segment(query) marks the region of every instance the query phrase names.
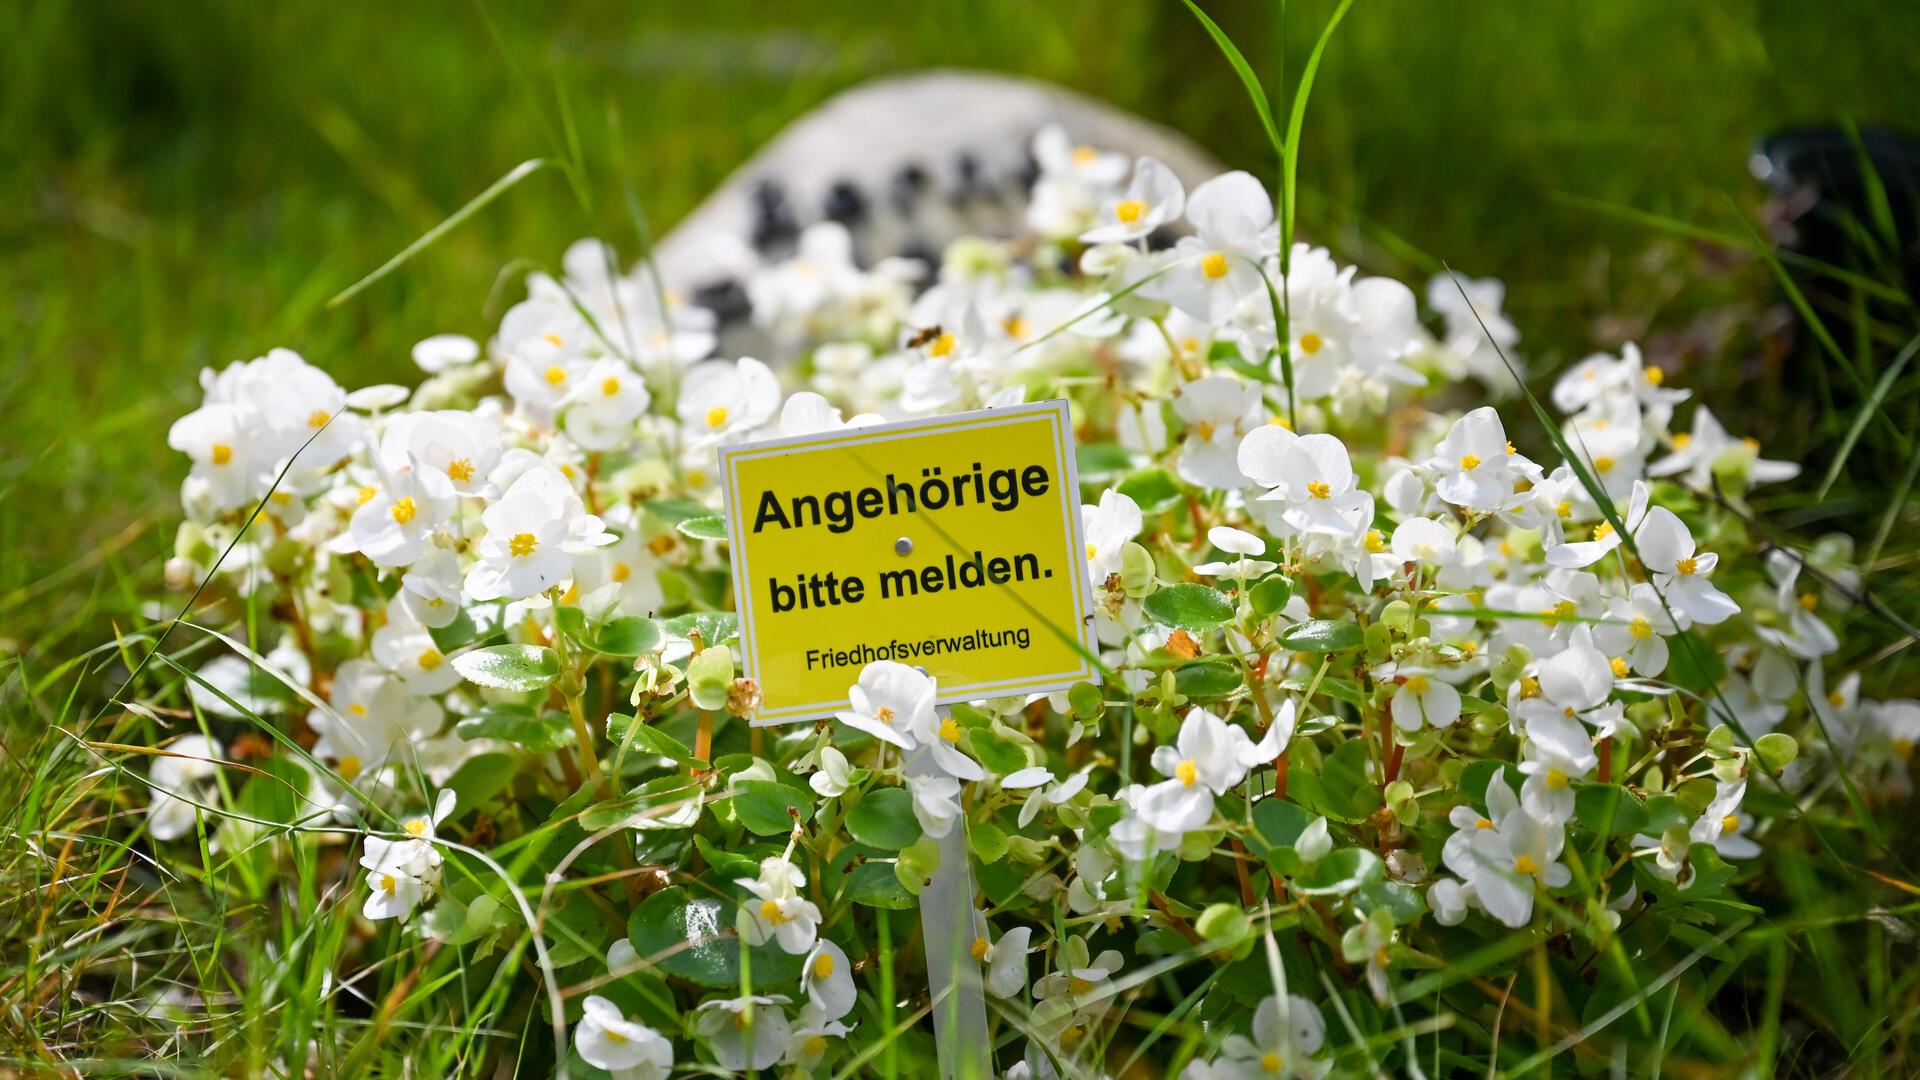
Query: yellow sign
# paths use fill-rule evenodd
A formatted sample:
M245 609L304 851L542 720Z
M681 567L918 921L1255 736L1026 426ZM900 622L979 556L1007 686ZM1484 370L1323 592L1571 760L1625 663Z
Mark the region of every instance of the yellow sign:
M937 680L940 703L1063 689L1091 675L1094 642L1068 405L1062 400L722 447L734 594L740 617L745 673L759 683L764 699L756 724L813 719L847 708L848 691L865 665L887 659L923 668Z

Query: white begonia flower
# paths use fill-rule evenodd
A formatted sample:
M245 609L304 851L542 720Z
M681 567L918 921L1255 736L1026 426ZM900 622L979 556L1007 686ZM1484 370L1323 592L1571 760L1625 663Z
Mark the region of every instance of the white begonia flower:
M914 813L925 834L937 839L947 836L962 813L959 781L943 776L914 775L906 778L907 787L912 797Z
M1653 507L1635 535L1638 552L1656 587L1676 614L1699 624L1715 625L1738 613L1739 605L1706 580L1717 564L1717 555L1710 552L1696 553L1695 541L1682 521L1665 507Z
M465 584L467 594L475 600L524 599L556 585L572 574L574 555L616 542L617 538L605 530L601 518L585 512L584 505L569 481L558 470L543 465L526 470L481 516L486 532L477 545L479 559L469 572Z
M1512 448L1498 414L1491 406L1481 406L1460 417L1437 446L1427 465L1437 477L1434 490L1447 502L1476 513L1486 514L1512 510L1525 500L1525 489L1541 475L1539 468Z
M1001 999L1015 998L1025 991L1028 977L1027 956L1030 951L1032 927L1021 925L1009 930L997 939L992 938L991 929L984 913L976 909L974 913L974 937L970 945L970 954L974 960L986 966L985 985L988 992Z
M1547 718L1528 725L1530 757L1519 764L1519 769L1526 777L1520 795L1523 811L1545 824L1560 826L1572 818L1575 808L1575 793L1572 787L1573 780L1582 778L1598 763L1584 729L1569 721L1557 722Z
M1566 839L1563 828L1536 820L1524 807L1503 817L1492 830L1475 830L1472 845L1474 873L1471 879L1477 898L1488 913L1507 927L1517 929L1530 922L1537 884L1555 888L1565 885L1572 877L1567 867L1557 861Z
M1257 501L1281 503L1283 523L1294 532L1344 538L1354 535L1356 524L1370 524L1372 498L1355 487L1357 483L1345 445L1332 435L1318 434L1299 436L1279 425L1266 425L1251 431L1238 448L1239 469L1258 486L1272 489L1259 496Z
M837 431L883 422L885 418L876 413L863 413L848 419L843 419L841 410L820 394L804 390L789 396L781 409L778 421L779 432L783 437Z
M680 390L677 412L691 442L708 445L748 434L771 421L782 403L778 380L767 366L754 358L742 358L737 361L712 360L701 362L688 371Z
M372 920L409 917L438 880L443 857L435 844L437 826L448 818L455 807L456 795L451 789L443 789L436 798L432 815L411 817L401 823L402 839L369 836L365 841L360 864L368 873L369 896L363 907L363 915Z
M428 696L440 694L458 684L461 678L437 647L429 630L414 617L402 595L397 594L386 606L386 624L375 631L370 642L370 653L374 660L393 674L410 694Z
M176 420L168 432L168 447L187 454L193 462L187 485L198 491L213 511L231 510L250 505L265 493L266 485L259 481L264 465L259 461L258 447L249 411L236 404L210 403Z
M675 1063L672 1042L650 1026L627 1018L616 1003L602 996L590 995L583 1001L583 1015L575 1030L575 1045L586 1064L608 1071L618 1080L665 1080Z
M628 528L625 534L611 544L578 554L574 559L573 578L581 608L594 619L608 619L618 616L650 616L662 607L666 599L659 577L661 563L642 541L638 529Z
M1713 483L1717 469L1743 479L1747 486L1793 479L1802 469L1798 463L1759 459L1757 442L1734 439L1706 406L1700 405L1694 413L1690 432L1673 435L1673 453L1647 466L1648 474L1654 476L1681 475L1689 485L1697 489L1709 488Z
M401 580L401 587L397 595L416 622L428 628L438 629L451 625L460 616L463 590L458 558L452 551L437 546L430 547L409 565Z
M1021 829L1027 827L1043 809L1068 802L1086 788L1092 767L1090 765L1062 780L1057 780L1051 771L1041 766L1032 766L1007 775L1000 783L1003 790L1029 790L1018 816L1018 822Z
M1395 726L1408 734L1418 733L1424 725L1444 729L1452 726L1461 716L1461 698L1457 689L1432 670L1415 668L1401 668L1396 671L1401 683L1391 699L1390 706Z
M646 411L651 401L644 379L622 361L605 357L590 364L572 384L559 403L565 431L580 446L589 450L611 450L624 446L632 437L635 423Z
M363 906L362 914L365 918L376 921L391 918L406 920L417 909L429 890L429 884L404 866L389 865L369 868L366 876L370 892Z
M780 1064L792 1065L802 1070L812 1070L824 1058L830 1039L845 1037L854 1029L836 1019L829 1019L810 1003L803 1007L791 1026L790 1044Z
M590 365L580 345L589 332L582 328L564 333L552 330L522 342L510 352L503 373L503 386L514 402L517 414L535 426L551 426L562 402Z
M1477 901L1471 884L1452 877L1441 877L1432 882L1426 893L1427 904L1439 924L1445 926L1456 926L1464 921L1469 910Z
M1243 302L1264 290L1262 261L1278 247L1273 204L1264 186L1249 174L1235 170L1197 186L1187 201L1186 214L1196 234L1182 239L1168 255L1165 271L1140 291L1169 302L1195 318L1214 326L1225 322Z
M1316 863L1332 852L1333 844L1327 820L1322 816L1316 818L1304 828L1292 846L1302 862L1310 865Z
M1755 632L1759 637L1792 656L1805 660L1817 660L1836 652L1840 646L1839 638L1818 613L1821 596L1819 584L1804 592L1796 588L1803 564L1800 558L1785 550L1774 548L1766 554L1767 571L1776 583L1775 604L1784 626L1756 625Z
M1262 576L1277 568L1278 564L1271 561L1248 557L1265 553L1265 541L1251 533L1225 526L1214 526L1208 532L1209 541L1215 546L1241 557L1231 561L1215 561L1193 566L1193 572L1200 575L1226 578L1243 583Z
M833 798L844 794L848 789L851 779L852 767L844 754L834 747L826 746L821 749L819 757L819 768L809 778L809 784L815 792L824 798Z
M1484 796L1486 815L1482 815L1469 804L1463 803L1449 810L1449 821L1456 830L1443 842L1442 859L1445 866L1469 883L1475 872L1473 841L1476 832L1494 829L1497 823L1519 808L1519 797L1506 780L1503 769L1495 772L1489 781Z
M1505 284L1494 278L1476 279L1444 272L1429 280L1428 303L1445 321L1443 341L1446 351L1458 359L1460 368L1491 387L1509 388L1513 377L1501 359L1502 354L1518 368L1520 362L1511 352L1521 337L1516 327L1502 312Z
M923 734L936 728L934 703L938 691L933 679L915 668L893 661L876 661L863 668L857 682L849 690L850 710L836 713L836 718L849 726L902 749L914 750Z
M1234 1067L1238 1077L1300 1077L1316 1080L1330 1072L1333 1063L1315 1060L1325 1041L1325 1024L1318 1007L1303 997L1270 995L1257 1005L1251 1025L1252 1038L1230 1034L1222 1044L1222 1062Z
M416 365L426 374L436 374L450 367L470 363L479 358L480 352L479 346L473 339L464 335L448 333L431 336L416 343L411 350L411 356Z
M1422 517L1415 517L1404 521L1395 528L1390 545L1394 557L1401 562L1415 562L1437 567L1451 564L1457 556L1457 540L1453 531L1440 521Z
M1581 568L1592 565L1621 545L1622 539L1609 521L1603 520L1592 526L1589 540L1558 543L1547 548L1544 557L1549 565L1561 568ZM1635 534L1646 517L1650 497L1649 488L1643 480L1634 479L1629 504L1623 521L1629 534ZM1571 505L1563 500L1562 505Z
M1078 182L1095 185L1116 184L1127 172L1126 156L1084 144L1076 144L1063 128L1056 124L1048 124L1036 132L1031 147L1036 163L1044 175L1070 178Z
M785 995L750 995L737 998L708 1000L696 1008L695 1031L708 1040L717 1064L728 1071L765 1070L779 1062L786 1052L791 1039L791 1024L781 1007L790 1001Z
M1081 234L1080 240L1088 245L1142 240L1156 229L1178 220L1185 209L1185 189L1171 169L1151 157L1141 156L1135 162L1132 177L1122 195L1104 200L1100 212L1101 223Z
M1182 445L1176 469L1185 480L1206 488L1227 489L1242 487L1248 482L1238 463L1238 449L1246 433L1266 425L1267 418L1260 385L1225 376L1207 376L1180 387L1173 402L1174 411L1187 425L1187 436Z
M802 984L809 1006L823 1020L837 1020L850 1012L856 1001L856 991L852 976L852 965L842 947L822 936L808 954L802 968Z
M189 733L166 745L150 764L148 780L152 793L148 809L150 835L157 841L168 841L180 838L193 830L199 811L197 804L208 805L218 800L218 788L211 781L217 776L222 749L219 743L203 735Z
M1154 768L1169 779L1150 787L1139 801L1139 812L1155 830L1176 835L1202 828L1214 817L1214 799L1242 781L1248 772L1251 742L1244 732L1198 706L1187 713L1174 746L1156 747L1151 760Z
M762 861L757 879L742 878L735 881L758 899L743 903L736 918L736 927L741 937L752 945L761 945L775 939L783 951L796 955L808 953L814 945L821 914L817 906L798 894L806 882L801 870L783 857L770 857Z
M1700 817L1691 827L1690 836L1693 841L1712 844L1720 855L1727 858L1751 858L1760 854L1761 847L1745 833L1753 824L1753 818L1740 809L1746 790L1745 779L1718 785L1715 796Z
M436 470L412 464L397 471L382 471L378 484L359 490L360 504L351 517L350 530L356 548L378 566L407 566L425 553L436 530L456 509L456 492L447 477Z
M442 475L459 494L491 497L496 494L488 480L504 454L501 428L491 419L467 412L449 410L396 415L387 421L375 459L385 473L397 473L410 468L426 468Z
M1089 582L1097 590L1103 587L1109 577L1121 571L1123 547L1140 532L1143 522L1142 514L1137 504L1127 495L1108 489L1102 493L1098 505L1085 504L1081 507L1082 525Z
M1615 597L1610 601L1607 617L1593 629L1594 644L1606 655L1622 660L1635 673L1652 679L1664 670L1669 658L1669 648L1665 638L1680 632L1652 586L1644 582L1634 583L1627 597Z
M384 764L402 745L417 743L439 731L445 715L438 701L409 695L400 682L371 660L354 658L337 667L330 691L330 710L315 710L308 719L318 738L312 749L314 756L332 761L341 778L351 783L361 773Z

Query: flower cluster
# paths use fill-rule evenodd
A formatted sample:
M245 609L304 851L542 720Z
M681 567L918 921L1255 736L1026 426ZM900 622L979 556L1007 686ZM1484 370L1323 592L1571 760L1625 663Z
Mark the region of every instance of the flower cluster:
M1859 591L1844 539L1794 549L1758 540L1744 497L1799 471L1738 438L1632 346L1571 365L1550 386L1558 426L1543 432L1455 403L1521 388L1500 283L1437 277L1424 294L1293 242L1261 182L1234 171L1187 190L1167 166L1086 147L1047 129L1022 236L959 240L934 267L896 258L863 265L845 225L818 223L746 282L754 319L781 356L716 358L716 318L595 240L571 247L558 274L536 273L487 341L440 334L414 349L423 383L350 392L286 349L203 376L204 400L168 437L192 462L170 582L208 592L257 647L204 662L189 687L206 732L172 741L151 768L153 838L166 843L220 824L222 745L256 722L282 730L302 753L277 759L317 837L363 830L364 912L491 962L538 934L544 975L582 986L566 1003L574 1067L645 1079L691 1063L722 1070L853 1068L856 1032L881 1041L917 988L906 917L959 833L977 886L969 952L1003 1035L996 1067L1009 1076L1097 1075L1142 1052L1191 1078L1364 1073L1446 986L1418 976L1515 930L1564 950L1658 958L1672 928L1722 920L1742 863L1841 791L1904 797L1920 701L1864 699L1840 632ZM1080 440L1084 530L1102 677L1060 693L941 707L929 675L889 661L862 670L843 711L814 725L751 729L760 689L735 671L715 461L722 444L1041 398L1071 398ZM1136 1006L1157 1017L1204 1016L1184 1042L1125 1016ZM1420 1028L1465 1054L1486 1052L1450 1021ZM1499 1001L1447 1001L1484 1035Z

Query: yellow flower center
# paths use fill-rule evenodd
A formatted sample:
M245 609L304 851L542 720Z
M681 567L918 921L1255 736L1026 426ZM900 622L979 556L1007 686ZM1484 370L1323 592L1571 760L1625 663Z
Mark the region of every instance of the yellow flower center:
M469 458L458 458L449 463L446 470L450 479L456 482L466 482L471 480L475 473L475 465Z
M717 405L708 409L704 418L707 425L710 429L719 429L727 423L730 414L726 406Z
M1279 1052L1269 1050L1260 1057L1261 1068L1266 1072L1273 1074L1277 1074L1283 1071L1285 1067L1284 1057Z
M1315 499L1329 499L1331 492L1330 485L1320 481L1314 481L1307 485L1310 496Z
M340 759L337 764L336 771L342 779L351 782L361 771L363 765L357 756L349 755Z
M1663 384L1664 380L1664 370L1657 366L1649 366L1644 369L1643 373L1647 382L1654 386L1659 386Z
M1572 517L1573 506L1570 500L1562 500L1556 504L1556 512L1558 516L1563 519L1568 519Z
M1380 553L1386 550L1387 545L1384 537L1379 529L1369 529L1365 538L1366 549L1371 553Z
M939 729L940 738L950 743L957 743L961 735L961 727L950 717L943 720Z
M410 523L416 516L418 507L416 501L410 496L403 496L391 505L391 516L396 523L404 526Z
M1060 1044L1063 1050L1072 1051L1084 1037L1084 1029L1078 1025L1072 1025L1062 1031L1060 1035Z
M443 662L444 656L437 648L429 646L417 657L417 662L423 671L432 671L438 668Z
M1832 706L1836 708L1843 707L1845 703L1844 696L1839 690L1829 692L1827 699Z
M1739 821L1736 814L1728 814L1722 818L1720 823L1722 834L1734 833L1739 828Z
M1074 148L1072 152L1072 157L1075 164L1083 166L1092 164L1097 158L1097 151L1089 146L1082 145Z
M1213 252L1205 256L1201 263L1201 269L1204 276L1209 279L1217 280L1227 275L1229 268L1227 257L1223 254L1218 252Z
M1098 555L1099 549L1097 545L1089 543L1085 547L1086 556L1089 561L1094 560Z
M382 874L380 878L380 888L390 897L397 894L397 879L394 875L388 874Z
M1649 619L1643 616L1635 616L1628 625L1629 633L1634 639L1643 641L1649 639L1654 632Z
M1025 338L1028 329L1026 320L1020 315L1016 314L1010 316L1003 320L1002 327L1005 333L1010 337L1017 339Z
M774 926L782 925L788 920L778 903L773 900L764 900L759 907L760 917Z
M1562 770L1555 768L1549 768L1545 774L1545 781L1548 787L1555 790L1563 790L1568 787L1570 782L1568 777Z
M620 1032L610 1029L603 1029L603 1033L609 1042L619 1045L625 1044L630 1041L627 1036Z
M890 707L883 706L875 711L875 719L884 725L891 726L895 720L896 714Z
M564 342L561 336L554 332L549 332L542 335L542 340L557 348L563 346Z
M1596 541L1601 541L1614 534L1614 529L1610 522L1603 521L1595 525L1592 530L1592 538Z
M407 820L404 824L403 828L408 835L416 838L424 835L427 829L427 821L423 818L415 817Z
M1494 828L1494 824L1489 818L1481 817L1475 820L1474 827L1479 830L1488 830Z
M614 396L619 392L621 384L617 377L607 377L602 381L601 388L603 395L609 397Z
M1147 207L1143 201L1130 199L1119 202L1115 207L1115 215L1120 222L1130 224L1138 221L1143 215Z
M1610 662L1611 668L1616 678L1625 678L1629 675L1630 669L1624 658L1618 657L1613 657Z
M1691 556L1687 558L1681 559L1676 562L1676 571L1683 576L1689 576L1695 574L1697 567L1697 560Z
M1459 464L1461 469L1469 471L1478 467L1481 463L1481 459L1476 455L1469 453L1461 457Z
M566 381L568 375L562 366L556 364L548 366L544 374L545 381L552 385L557 385Z
M1291 431L1293 426L1285 417L1275 414L1266 422L1270 425L1279 427Z
M945 358L952 354L957 346L957 338L950 332L941 332L929 346L929 354L936 358Z
M1521 874L1532 875L1539 873L1539 864L1529 855L1524 854L1517 857L1514 864L1514 869Z
M348 705L347 712L351 715L358 717L366 717L368 712L364 704L356 702Z
M1425 695L1430 688L1429 679L1423 675L1413 675L1406 679L1404 685L1407 690L1417 695Z
M611 568L609 574L610 580L616 583L623 583L629 579L632 572L629 564L622 562L615 562Z
M1802 594L1799 598L1799 604L1803 611L1812 612L1818 607L1819 598L1816 593L1809 592Z
M1197 782L1198 776L1197 764L1194 759L1190 758L1180 762L1176 767L1175 774L1177 778L1183 786L1191 786Z
M325 410L314 410L308 417L308 426L316 430L324 428L331 419L331 414Z
M1683 432L1674 434L1672 438L1673 447L1677 450L1684 450L1689 446L1693 438L1691 434Z
M1069 978L1069 992L1075 996L1083 996L1092 992L1095 988L1092 981L1076 976Z
M815 978L825 979L831 976L835 970L835 961L831 954L823 952L816 959L813 967Z
M1593 463L1596 470L1601 473L1606 473L1611 471L1616 465L1615 459L1609 456L1601 456L1594 459Z
M364 505L378 495L378 489L370 485L363 485L358 488L356 494L358 505Z
M1541 687L1536 677L1526 676L1520 680L1520 692L1523 699L1537 698L1541 696Z
M1302 353L1309 356L1316 355L1325 345L1324 339L1318 334L1311 331L1301 335L1299 343Z
M211 449L211 459L213 464L217 466L224 466L231 462L233 455L233 450L230 445L223 443L214 443Z
M977 962L984 961L990 947L986 937L977 937L973 940L970 950L973 959Z
M827 1047L827 1040L824 1036L816 1034L807 1039L803 1046L803 1051L807 1056L814 1057L824 1054Z
M531 556L537 548L537 538L531 533L524 532L513 535L509 540L508 548L511 555L517 557L524 557Z
M1517 455L1517 450L1512 442L1509 440L1504 443L1504 451L1506 455L1511 456Z

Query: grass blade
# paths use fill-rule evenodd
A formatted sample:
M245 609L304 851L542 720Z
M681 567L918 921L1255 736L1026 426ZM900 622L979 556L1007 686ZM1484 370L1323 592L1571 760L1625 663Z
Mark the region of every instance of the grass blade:
M1247 90L1264 129L1277 155L1285 158L1287 144L1283 142L1273 117L1266 92L1246 59L1222 29L1192 0L1184 0L1187 7L1201 23L1228 61Z
M1904 346L1876 383L1867 400L1856 415L1838 450L1816 494L1816 500L1824 500L1839 476L1849 456L1870 420L1877 412L1896 381L1916 352L1920 352L1920 336L1915 336Z

